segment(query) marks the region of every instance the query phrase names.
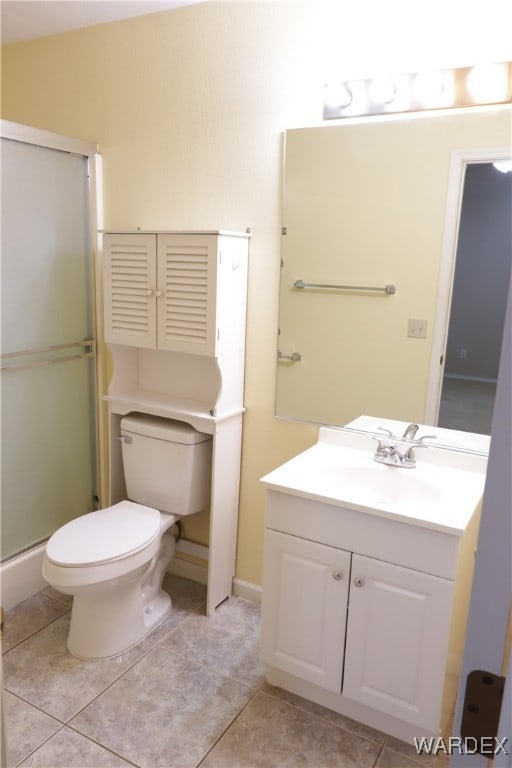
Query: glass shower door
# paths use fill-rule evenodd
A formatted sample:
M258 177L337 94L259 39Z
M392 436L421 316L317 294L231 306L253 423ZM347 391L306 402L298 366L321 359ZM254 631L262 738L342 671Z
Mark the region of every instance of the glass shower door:
M1 293L2 347L1 378L2 560L43 540L65 522L93 509L97 500L94 335L92 291L92 261L90 237L88 185L88 159L84 156L1 138L2 181L2 238Z

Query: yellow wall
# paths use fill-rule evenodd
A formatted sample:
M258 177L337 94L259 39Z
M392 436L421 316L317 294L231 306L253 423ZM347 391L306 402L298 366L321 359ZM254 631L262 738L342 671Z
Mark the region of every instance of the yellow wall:
M344 12L334 23L321 2L211 2L11 46L3 50L2 118L101 144L104 179L104 227L109 228L251 229L246 379L246 413L244 434L237 576L248 581L261 584L264 495L257 481L264 473L316 441L316 429L310 425L280 422L273 417L280 259L280 183L283 130L321 122L322 85L334 51L345 77L373 74L387 56L390 72L415 70L432 52L431 37L422 25L421 43L414 34L401 38L402 30L387 4L377 5L368 29L364 3L357 3L357 20L337 3L333 7ZM493 38L497 60L505 57L480 17L472 33L462 34L460 16L450 30L448 9L443 1L436 31L436 49L448 52L438 66L464 65L473 62L474 41ZM452 43L455 35L466 47L455 60ZM507 25L499 24L497 33L503 35Z

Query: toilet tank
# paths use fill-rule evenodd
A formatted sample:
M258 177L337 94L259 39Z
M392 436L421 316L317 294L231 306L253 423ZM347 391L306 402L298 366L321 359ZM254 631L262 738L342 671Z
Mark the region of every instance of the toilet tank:
M182 516L193 514L210 506L211 474L212 437L195 429L187 423L148 415L136 414L123 417L121 421L122 453L125 478L128 499L165 512Z

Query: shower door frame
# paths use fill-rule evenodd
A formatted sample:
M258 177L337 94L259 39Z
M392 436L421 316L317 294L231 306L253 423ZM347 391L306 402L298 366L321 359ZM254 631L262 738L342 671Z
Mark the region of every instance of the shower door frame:
M64 152L84 157L87 161L90 248L93 292L92 297L93 304L92 313L94 346L95 352L93 356L94 376L94 413L96 456L95 460L98 483L99 502L102 507L107 496L107 481L105 469L106 423L105 409L102 404L101 393L105 391L106 374L104 360L104 346L101 332L102 296L99 289L101 282L98 278L101 272L99 241L98 231L102 227L101 162L100 148L96 143L62 135L5 120L0 120L0 138ZM2 597L4 608L14 605L41 589L38 563L42 558L44 544L36 545L8 559L2 568ZM20 573L16 568L17 559L24 572Z

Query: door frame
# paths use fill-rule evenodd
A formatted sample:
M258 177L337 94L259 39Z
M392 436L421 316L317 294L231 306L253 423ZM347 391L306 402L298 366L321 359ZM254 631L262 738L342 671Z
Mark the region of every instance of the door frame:
M93 333L95 341L94 369L95 373L95 406L94 410L96 429L96 467L98 482L99 504L103 507L108 496L106 473L103 469L108 466L105 460L105 447L107 443L107 422L100 394L106 391L106 376L103 337L98 332L102 327L102 296L99 290L101 270L99 240L98 232L103 225L102 186L102 159L99 145L89 141L62 135L2 119L0 123L0 138L60 151L85 157L88 165L88 194L90 218L89 226L90 232L93 292Z
M452 151L449 170L446 209L442 250L438 284L437 301L431 352L424 417L424 424L437 425L438 421L444 373L455 271L459 230L466 170L469 164L490 163L512 159L512 146L458 149Z

